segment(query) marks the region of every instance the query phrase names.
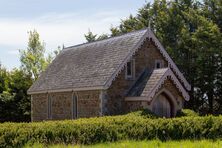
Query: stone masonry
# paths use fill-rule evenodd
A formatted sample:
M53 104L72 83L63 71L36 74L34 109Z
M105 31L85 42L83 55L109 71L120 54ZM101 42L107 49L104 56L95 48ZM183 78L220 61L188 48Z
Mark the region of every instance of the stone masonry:
M121 71L117 77L113 82L111 86L107 91L107 100L105 106L106 112L103 114L113 115L120 114L129 111L125 108L126 102L124 101L126 93L130 87L134 84L138 77L145 68L146 68L150 71L154 70L155 65L155 61L156 59L165 61L164 62L164 67L167 67L167 63L152 41L146 40L142 46L141 46L133 57L134 60L135 58L135 79L131 80L126 80L125 77L125 68ZM137 103L135 104L139 104L141 103Z
M80 91L78 92L64 92L58 93L40 94L32 95L32 121L53 120L74 119L73 115L74 113L73 112L75 109L73 105L73 95L77 97L77 118L88 117L100 116L101 114L101 106L100 91Z

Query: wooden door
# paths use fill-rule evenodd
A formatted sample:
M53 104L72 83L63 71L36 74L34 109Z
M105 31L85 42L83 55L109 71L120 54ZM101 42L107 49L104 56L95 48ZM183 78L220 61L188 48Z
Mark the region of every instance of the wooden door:
M158 115L158 116L165 117L171 117L171 107L170 103L167 98L163 95L159 95L154 101L153 105L153 109L152 109L154 113Z

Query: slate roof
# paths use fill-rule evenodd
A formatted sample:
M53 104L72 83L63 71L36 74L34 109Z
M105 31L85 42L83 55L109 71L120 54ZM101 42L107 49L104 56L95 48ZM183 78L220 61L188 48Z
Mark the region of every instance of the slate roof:
M62 51L55 59L46 70L46 71L42 73L38 79L31 87L28 91L29 94L36 92L46 91L53 90L63 90L67 89L80 88L101 87L105 85L109 79L115 73L126 58L129 54L137 45L147 32L147 28L142 30L136 31L119 36L110 38L103 40L74 46L63 49Z
M160 80L165 74L169 68L163 68L159 69L155 69L152 71L148 71L146 68L144 71L138 79L136 83L132 86L127 94L128 97L137 97L135 96L147 97L152 91L155 87L160 81Z
M167 71L169 69L167 68L162 68L160 69L155 69L150 76L147 83L146 82L145 88L144 88L142 93L141 96L148 96L154 88L160 81L160 80L164 75Z
M151 100L161 87L164 83L167 78L170 78L176 86L181 93L184 98L184 99L188 101L190 98L189 94L188 93L185 89L181 84L178 79L174 74L170 68L160 68L162 69L157 69L153 70L153 71L150 76L145 86L141 95L139 96L143 97L147 97L150 101Z
M131 97L136 96L141 96L142 93L152 73L151 71L150 71L146 68L145 68L136 80L136 81L126 93L126 96L130 97L131 95Z
M174 84L181 94L186 101L187 101L191 98L190 97L188 93L184 87L181 84L178 79L173 72L168 66L167 68L155 69L143 78L141 78L145 81L141 81L140 84L135 84L137 85L133 86L131 92L128 93L126 99L124 100L129 101L139 101L137 100L144 101L151 101L157 93L163 87L161 87L165 82L165 80L170 79L171 79Z

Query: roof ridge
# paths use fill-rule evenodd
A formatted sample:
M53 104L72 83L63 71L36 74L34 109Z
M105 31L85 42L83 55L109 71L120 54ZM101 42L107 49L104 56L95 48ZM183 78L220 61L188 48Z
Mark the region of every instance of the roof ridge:
M114 38L120 37L123 36L129 35L136 32L147 30L148 28L147 27L139 30L134 30L130 32L120 34L116 36L111 36L107 38L101 40L97 40L95 41L89 42L78 44L71 46L65 47L62 51L70 50L72 48L81 46L86 45L88 45L100 42Z

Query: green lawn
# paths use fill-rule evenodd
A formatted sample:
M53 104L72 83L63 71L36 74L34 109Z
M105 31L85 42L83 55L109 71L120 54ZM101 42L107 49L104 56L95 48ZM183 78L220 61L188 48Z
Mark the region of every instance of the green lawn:
M126 141L111 143L105 143L93 145L86 146L80 145L75 146L73 145L66 145L60 144L62 145L56 145L48 146L46 147L53 148L74 148L72 147L79 148L102 148L106 147L111 148L176 148L174 147L183 148L221 148L222 146L222 141L217 140L217 141L208 140L192 141L187 140L185 141L172 141L162 142L157 140L153 140L151 141ZM32 147L33 148L43 148L47 146L45 146L40 144L36 144L33 146L26 146L26 148Z

